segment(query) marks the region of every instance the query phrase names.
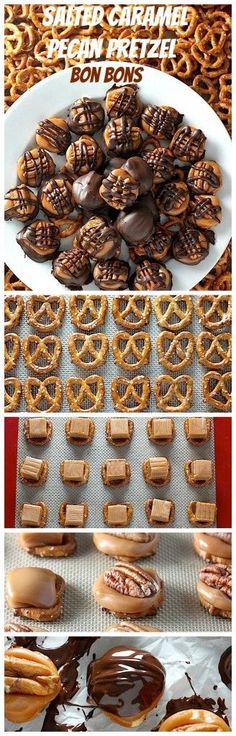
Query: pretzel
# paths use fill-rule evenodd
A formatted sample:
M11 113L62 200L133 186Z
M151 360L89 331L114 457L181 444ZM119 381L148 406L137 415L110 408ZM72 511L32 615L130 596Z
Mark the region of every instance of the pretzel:
M156 400L157 408L165 411L178 412L187 410L192 406L193 386L193 379L188 375L182 375L175 378L168 375L159 375L156 380L153 388L154 394Z
M4 368L5 372L8 372L15 368L18 360L19 359L21 343L20 339L18 335L14 333L7 333L4 338Z
M5 378L5 386L4 407L4 411L9 412L14 411L18 409L20 403L21 393L21 383L19 379L15 377Z
M193 89L204 98L206 102L210 105L217 100L218 92L217 87L214 80L210 79L204 74L199 74L194 77L192 85Z
M36 335L28 335L23 341L23 356L26 367L37 375L44 375L58 368L62 349L61 341L59 337L55 336L48 336L41 338ZM52 348L52 353L50 349L50 348Z
M9 54L14 57L21 52L23 44L23 33L19 30L17 26L12 23L5 23L4 32L4 38L5 52L7 55Z
M79 295L72 295L69 300L69 305L72 324L87 332L90 332L94 329L104 324L105 322L108 305L107 297L104 295L99 296L95 295Z
M148 364L151 350L151 343L150 336L144 330L131 335L124 331L123 332L119 332L114 335L112 341L112 347L115 364L121 366L124 370L135 371ZM131 362L134 357L135 362ZM124 346L122 349L122 342ZM129 357L132 360L128 360Z
M112 314L116 323L117 324L127 329L139 329L149 323L151 311L151 302L150 297L137 295L133 296L124 295L120 295L112 298Z
M111 393L115 408L119 411L129 413L142 411L148 408L150 396L150 380L145 376L140 375L130 379L122 377L116 377L112 379L111 386Z
M103 410L104 406L105 388L103 377L97 375L93 375L85 378L73 377L66 380L66 394L70 410L77 412L90 412Z
M59 238L65 238L70 237L77 232L77 231L82 224L83 220L83 214L77 213L76 218L69 216L61 219L55 220L50 218L52 223L59 228ZM61 167L61 171L65 167Z
M181 370L192 363L195 346L195 341L191 332L183 331L175 335L169 331L162 331L157 338L157 351L159 363L168 370L175 372Z
M226 272L217 277L214 282L214 288L218 290L223 290L227 291L232 289L232 276L231 272L227 271Z
M196 307L199 322L206 327L211 330L219 329L227 325L231 324L232 316L232 300L230 295L209 295L198 297Z
M232 119L232 106L231 102L228 98L224 97L226 98L222 98L217 102L213 104L213 107L215 111L220 117L227 126L231 129Z
M89 371L105 363L109 349L109 341L106 335L102 333L97 333L90 335L85 335L82 333L75 333L70 335L68 341L68 348L71 358L72 363L81 368L87 371Z
M4 291L22 291L26 290L27 291L29 290L27 286L20 280L19 280L11 270L7 268L6 272L4 276Z
M26 403L27 411L49 413L60 411L62 400L62 384L60 379L55 376L49 376L43 380L33 377L27 378L24 383L24 396Z
M18 295L13 295L5 297L4 304L4 314L5 318L4 325L4 329L10 329L19 325L22 315L24 308L24 302L22 297Z
M26 302L26 312L27 320L30 326L35 328L39 333L46 334L51 333L61 327L65 311L65 298L62 296L41 296L31 295Z
M192 37L193 34L197 25L199 14L198 15L198 10L199 6L197 6L197 9L192 6L186 6L187 10L187 18L186 16L187 25L181 26L177 26L175 29L176 35L181 37L182 38L187 38Z
M161 59L161 71L180 78L181 79L187 79L191 78L195 71L197 67L195 59L187 51L182 48L179 48L176 55L176 58L171 58L165 57Z
M223 74L219 81L220 85L219 101L220 100L224 100L228 98L231 104L232 90L232 74L230 73L228 74Z
M203 380L203 392L204 400L211 405L214 409L222 411L230 411L231 407L231 380L232 376L231 372L226 373L222 375L216 371L210 371L204 375Z
M158 324L158 325L174 332L177 332L190 325L192 321L193 311L193 302L191 297L187 295L181 295L173 296L163 295L154 298L154 310Z
M224 368L230 364L232 352L232 338L231 333L224 332L219 335L214 335L210 332L204 331L198 335L196 342L196 348L200 364L208 368L213 369L215 368L220 369Z

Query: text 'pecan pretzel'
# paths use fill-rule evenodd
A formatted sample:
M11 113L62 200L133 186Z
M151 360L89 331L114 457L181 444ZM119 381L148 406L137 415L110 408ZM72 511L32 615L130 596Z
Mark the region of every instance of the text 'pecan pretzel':
M157 338L157 351L160 364L168 370L175 372L181 370L192 363L195 346L195 341L191 332L183 331L175 335L169 331L165 330L159 334Z
M227 325L231 324L232 316L232 300L230 295L220 295L216 296L212 295L205 295L198 298L197 303L197 312L200 323L209 329L219 329Z
M162 411L180 412L185 411L191 407L193 394L193 378L187 375L184 375L174 378L168 375L162 375L157 377L153 389L156 401L157 408L164 410Z
M210 371L204 375L203 382L203 392L204 400L214 408L221 411L230 411L231 407L231 382L232 376L231 372L226 373L222 375L216 371Z
M89 335L85 335L82 333L75 333L69 336L68 347L72 363L87 371L93 370L95 368L104 364L106 360L109 348L109 341L106 335L102 333L96 333Z
M131 379L120 377L113 378L111 385L111 393L115 408L119 411L129 413L142 411L148 408L150 396L150 384L149 379L145 376L137 376Z
M94 329L104 324L105 322L108 305L108 301L105 295L100 296L94 295L72 295L69 300L69 305L72 324L87 332L91 332Z
M4 364L5 372L8 372L15 368L19 358L20 352L21 343L20 339L18 335L14 333L7 333L4 338Z
M218 335L214 335L210 332L204 331L198 335L196 342L196 346L199 362L208 368L224 368L230 364L232 352L232 338L231 333L227 333L225 332Z
M56 336L46 336L42 339L36 335L28 335L23 342L23 357L27 368L39 375L44 375L58 368L62 347L60 338Z
M27 320L31 327L34 327L38 332L46 334L51 333L61 327L65 309L65 300L63 296L41 296L31 295L26 302L26 310Z
M11 296L7 296L4 301L4 319L5 317L4 326L5 329L11 329L19 325L22 316L24 305L23 297L19 295L13 295Z
M124 370L135 371L148 364L151 350L151 342L149 334L143 331L138 332L132 335L124 331L123 332L119 332L114 335L112 341L112 347L115 363L123 368Z
M193 311L193 302L191 297L187 295L168 296L164 295L154 298L154 310L158 324L165 329L177 332L190 325L192 321Z
M4 404L4 411L7 412L15 411L19 407L21 395L21 383L19 379L15 377L5 379L4 387L5 389Z
M76 378L71 377L66 382L66 394L70 409L76 412L90 412L103 410L104 406L105 388L103 378L98 375L93 375L85 378L75 377Z
M50 376L43 380L33 377L27 378L24 383L24 395L28 411L50 413L59 411L61 409L62 397L62 384L59 378L54 376Z
M113 298L112 303L112 312L115 322L119 325L127 329L139 329L149 323L151 311L151 302L150 297L146 296L143 297L138 295L132 296L120 295Z

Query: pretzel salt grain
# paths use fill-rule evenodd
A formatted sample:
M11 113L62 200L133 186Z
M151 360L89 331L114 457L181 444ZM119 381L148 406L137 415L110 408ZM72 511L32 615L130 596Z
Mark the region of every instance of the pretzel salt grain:
M69 305L72 324L87 332L90 332L99 326L102 326L105 322L108 305L108 301L105 295L79 295L72 295L69 300Z
M150 380L145 376L136 376L131 379L120 377L113 378L111 384L111 393L115 408L119 411L129 413L142 411L148 408L150 395Z
M104 333L94 333L90 335L85 335L82 333L74 333L68 337L68 348L71 358L72 363L85 370L90 371L104 364L106 360L109 348L109 341L107 337Z
M191 332L183 331L177 334L176 335L169 331L162 331L157 338L157 351L159 363L168 370L175 372L181 370L192 363L195 346L195 341Z
M193 311L193 302L191 297L187 295L168 296L164 295L154 298L154 310L158 324L165 329L177 332L190 325L192 321Z
M7 412L16 411L19 407L21 395L21 383L19 379L15 377L7 378L6 377L4 385L5 389L4 404L4 411Z
M231 384L232 374L229 372L222 375L216 371L210 371L204 375L203 380L203 392L204 400L209 404L215 409L221 411L231 411Z
M157 408L164 411L181 412L188 410L192 406L193 388L193 379L188 375L182 375L175 378L168 375L159 375L156 380L153 388L154 394L156 400Z
M51 335L41 338L36 335L28 335L23 341L23 356L26 367L37 375L44 375L58 368L62 349L61 339L59 337Z
M66 380L66 394L70 410L77 412L90 412L103 410L104 406L105 390L104 381L102 377L98 375L93 375L85 378L73 377Z
M26 302L26 312L27 320L30 326L35 328L39 332L48 335L61 327L65 309L65 300L63 296L41 296L31 295Z
M4 317L5 315L4 328L7 329L11 329L19 325L23 313L24 307L24 302L22 296L17 295L6 296L4 302Z
M112 343L112 349L114 357L114 362L125 370L132 371L138 370L149 363L151 348L151 342L149 334L144 331L136 332L133 336L124 331L122 332L118 332L113 336ZM134 358L135 362L131 362L130 358Z
M232 338L231 333L224 332L218 335L214 335L210 332L204 331L197 336L196 343L196 348L200 365L201 364L210 369L221 369L226 367L231 363L232 347Z
M15 368L19 358L20 352L21 343L20 339L18 335L14 333L7 333L4 338L4 368L5 372L8 372Z
M232 319L232 300L230 295L210 295L198 297L196 307L199 322L210 330L217 330L230 324Z
M59 411L61 409L62 397L62 384L60 378L53 376L51 376L41 380L35 377L27 378L24 383L24 396L25 398L27 411L36 412L50 413Z
M112 298L112 314L116 323L125 328L135 330L143 327L149 323L151 311L151 302L150 297L136 295L134 296L120 295Z

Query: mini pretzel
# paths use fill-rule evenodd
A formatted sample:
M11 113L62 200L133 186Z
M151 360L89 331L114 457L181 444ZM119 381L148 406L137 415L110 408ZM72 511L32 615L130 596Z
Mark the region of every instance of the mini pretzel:
M61 327L65 309L65 300L63 296L47 296L49 297L32 295L26 302L26 310L27 320L31 327L34 327L38 332L46 334L52 333L60 327Z
M62 384L59 378L54 376L50 376L41 381L40 379L33 377L27 378L24 383L24 395L27 407L27 411L50 413L60 411L62 400Z
M11 329L19 325L22 316L24 305L23 297L19 295L13 295L11 296L7 296L4 301L4 317L5 315L4 328L7 329Z
M232 289L232 274L230 271L226 271L226 272L220 275L215 279L214 284L214 288L218 290L223 290L228 291Z
M216 371L210 371L204 375L203 382L203 392L204 400L217 410L224 411L230 411L231 407L231 382L232 376L231 372L226 373L222 375Z
M191 332L183 331L175 335L171 332L167 331L162 331L157 338L157 350L159 363L168 370L175 372L180 370L191 364L193 360L195 341Z
M60 219L55 220L51 218L51 222L59 228L59 237L62 238L72 237L82 225L83 219L83 214L77 213L76 219L70 216ZM62 171L62 169L59 170Z
M29 290L27 286L15 276L15 275L11 270L7 268L4 278L4 291L27 291Z
M197 299L197 312L200 323L209 329L219 329L227 325L231 324L232 316L232 301L230 295L219 295L217 296L211 295L202 296Z
M140 375L142 376L137 376L132 379L129 379L121 377L116 377L112 379L111 386L111 393L115 408L120 411L129 413L142 411L148 408L150 395L150 383L148 377Z
M208 368L224 368L230 364L232 352L232 338L231 333L224 332L219 335L214 335L210 332L204 331L198 335L196 342L196 346L199 362Z
M93 375L85 378L74 377L67 379L66 384L66 394L70 409L77 412L90 412L102 410L104 406L105 388L103 378L98 375Z
M98 333L90 335L85 335L82 333L75 333L69 336L68 347L72 363L87 371L93 370L95 368L104 364L105 363L109 348L109 341L106 335L102 333ZM78 342L82 346L78 347Z
M60 338L56 336L48 336L41 338L36 335L28 335L23 341L23 356L26 367L38 375L44 375L58 368L62 347ZM42 361L47 363L42 366ZM52 354L50 350L51 346L53 350Z
M94 329L104 324L108 306L108 301L105 295L98 296L96 295L87 296L89 295L72 295L69 300L69 305L72 324L87 332L90 332Z
M138 295L133 296L121 295L113 298L112 303L112 312L115 322L119 325L127 329L139 329L149 323L151 311L151 302L150 297L146 296L143 297Z
M187 295L168 296L163 295L154 298L154 310L158 324L158 325L174 332L177 332L190 325L192 321L193 311L193 302L191 297Z
M5 379L4 411L7 412L15 411L19 407L21 395L21 383L19 379L15 377Z
M19 359L21 343L20 339L18 335L14 333L7 333L4 338L4 366L5 372L8 372L15 368L18 360Z
M153 389L156 401L157 408L162 409L164 411L178 412L185 411L190 408L192 404L193 388L193 379L188 375L184 375L174 378L168 375L162 375L157 377Z
M142 331L138 332L132 335L124 331L123 332L119 332L114 335L112 341L112 347L114 358L114 362L125 370L135 371L148 364L151 350L151 342L150 337L146 332ZM135 358L136 362L128 361L129 356L131 359ZM124 343L124 347L122 350L121 344Z

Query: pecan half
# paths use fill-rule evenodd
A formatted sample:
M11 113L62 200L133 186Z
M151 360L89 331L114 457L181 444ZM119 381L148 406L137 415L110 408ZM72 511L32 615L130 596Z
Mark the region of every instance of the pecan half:
M15 647L6 651L4 657L4 680L5 692L8 694L19 694L43 696L49 696L57 691L60 681L59 675L51 661L48 657L19 647Z
M200 570L199 576L201 581L211 588L215 588L219 590L223 593L230 598L232 597L232 574L231 567L223 564L211 564L204 567Z
M231 544L231 533L223 533L219 532L221 533L214 533L213 536L218 538L224 542L228 544Z
M158 583L147 570L131 564L125 563L119 563L109 570L104 572L104 580L106 584L109 587L124 595L140 598L145 598L154 595L159 591L159 587Z

